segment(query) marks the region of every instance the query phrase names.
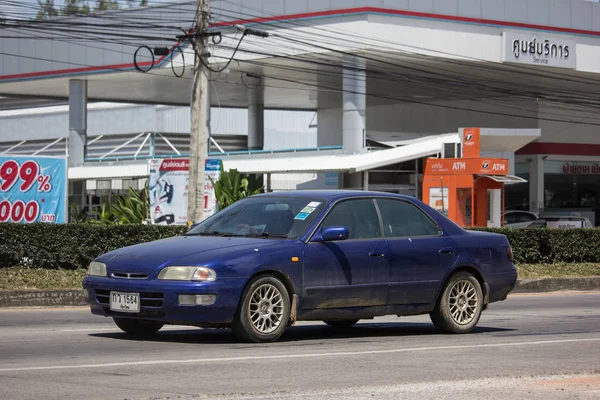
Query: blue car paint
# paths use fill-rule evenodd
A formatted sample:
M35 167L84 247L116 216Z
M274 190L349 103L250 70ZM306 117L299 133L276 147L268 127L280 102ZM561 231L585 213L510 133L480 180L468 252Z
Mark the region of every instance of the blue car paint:
M389 262L389 277L390 285L388 299L388 303L396 305L405 304L427 304L434 301L439 288L447 273L452 270L456 262L458 250L454 240L446 234L434 237L392 238L387 240L390 255ZM451 250L448 254L439 252Z
M348 240L336 242L316 243L309 243L305 245L304 254L304 290L300 309L317 309L342 307L358 307L383 305L386 303L388 284L388 263L385 258L375 259L370 257L369 253L386 253L386 244L384 240L378 239L366 239L362 240Z
M504 235L482 232L466 231L419 200L411 197L385 193L336 190L332 191L296 191L283 194L269 193L256 196L293 196L323 200L325 206L318 217L300 238L294 240L266 238L187 236L170 238L124 248L104 254L95 260L107 264L108 277L87 276L82 283L89 293L88 302L93 313L98 315L153 319L175 324L204 326L229 324L234 317L244 290L249 280L257 274L268 272L282 277L299 299L297 316L299 320L323 319L330 317L368 318L387 314L410 315L432 311L446 279L458 268L467 268L479 276L490 302L503 300L516 285L516 268L507 255L508 241ZM442 229L442 235L435 238L412 238L412 248L408 248L406 242L394 239L395 244L383 237L380 244L369 240L353 240L323 243L309 242L325 214L340 200L363 197L403 199L412 202L429 215ZM162 306L142 306L141 314L128 314L109 311L107 303L101 304L98 300L97 292L117 291L154 294L158 293L164 296ZM189 265L208 266L216 270L218 278L215 282L186 282L160 281L156 279L161 269L169 265ZM178 294L217 294L215 303L209 306L178 306ZM145 272L150 276L144 280L129 280L112 278L111 273L120 272ZM420 250L453 248L453 253L445 256L436 251L419 255ZM365 254L382 251L386 256L380 259L366 258ZM361 261L368 260L372 263L367 270L360 270ZM399 253L390 256L390 250L400 249ZM403 257L402 249L407 250L407 258ZM351 262L346 256L353 253ZM298 263L291 257L299 257Z

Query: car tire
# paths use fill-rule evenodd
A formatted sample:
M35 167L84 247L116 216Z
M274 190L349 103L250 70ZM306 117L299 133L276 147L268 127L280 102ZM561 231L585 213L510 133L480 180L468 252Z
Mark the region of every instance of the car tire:
M322 321L326 324L332 327L332 328L341 329L349 328L356 324L359 320L357 319L355 320L328 320Z
M115 324L123 331L131 335L140 336L149 336L154 334L160 330L164 325L164 324L157 321L139 319L127 318L113 317Z
M480 318L483 307L483 293L479 281L471 274L467 272L458 272L450 277L442 292L434 310L430 314L430 318L437 329L444 333L462 334L471 332L477 324Z
M241 341L258 343L276 341L284 332L289 322L291 305L290 297L285 285L278 279L272 276L261 276L250 281L243 293L240 303L232 324L233 334Z

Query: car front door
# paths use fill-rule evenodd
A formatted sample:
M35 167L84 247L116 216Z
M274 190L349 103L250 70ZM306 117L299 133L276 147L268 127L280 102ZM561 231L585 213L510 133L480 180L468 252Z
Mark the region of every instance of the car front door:
M389 290L388 305L431 303L435 298L447 270L452 267L457 257L457 249L454 240L444 234L435 222L423 211L408 200L390 199L379 198L377 202L383 222L383 229L389 249Z
M386 244L382 234L380 219L373 199L363 198L342 201L334 205L317 230L316 234L329 227L342 226L349 228L349 236L347 240L327 242L310 242L305 246L304 257L304 292L301 308L306 309L313 309L359 307L384 305L387 299L388 269L386 254Z

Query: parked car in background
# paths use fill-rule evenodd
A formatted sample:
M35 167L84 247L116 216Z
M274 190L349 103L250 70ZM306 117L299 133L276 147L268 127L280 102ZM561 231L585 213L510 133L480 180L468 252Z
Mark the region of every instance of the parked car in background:
M518 228L527 227L534 221L538 218L538 214L533 212L521 210L508 210L504 212L504 227Z
M572 228L590 228L594 226L588 218L577 216L543 216L538 219L532 222L527 226L530 228L561 228L565 229Z
M516 285L517 275L512 250L505 235L463 229L424 203L412 197L378 192L336 190L332 191L299 191L261 194L242 199L195 226L185 235L127 247L104 254L93 261L83 282L84 294L93 314L111 317L119 328L132 335L151 335L167 324L230 328L241 341L264 342L277 340L287 327L299 320L320 320L335 328L347 328L362 320L384 315L402 316L428 314L438 330L449 333L468 333L474 329L488 304L504 300Z

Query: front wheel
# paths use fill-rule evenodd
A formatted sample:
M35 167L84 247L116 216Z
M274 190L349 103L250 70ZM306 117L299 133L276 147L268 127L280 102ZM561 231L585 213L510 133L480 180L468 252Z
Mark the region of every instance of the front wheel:
M143 336L149 336L154 334L162 328L164 324L156 321L127 318L113 317L115 324L122 330L127 333L132 335Z
M251 281L243 293L239 307L232 324L233 333L239 340L247 342L270 342L275 341L284 333L290 317L290 299L289 294L284 284L276 278L271 276L264 276Z
M430 317L436 328L445 333L468 333L472 331L479 321L483 305L483 295L480 283L472 274L465 272L459 272L451 277L444 288L442 293L434 310L430 313Z

